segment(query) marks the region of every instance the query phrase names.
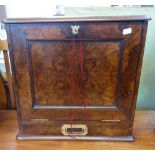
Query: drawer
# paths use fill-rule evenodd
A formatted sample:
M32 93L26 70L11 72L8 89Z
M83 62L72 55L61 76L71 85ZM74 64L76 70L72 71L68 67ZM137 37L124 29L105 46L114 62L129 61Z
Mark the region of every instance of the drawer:
M77 39L112 39L112 38L116 39L127 38L132 35L133 35L138 32L141 33L142 23L143 22L99 22L95 23L91 22L90 23L80 22L69 22L65 23L44 23L38 24L40 23L34 24L36 23L21 24L17 24L12 26L11 29L16 32L24 32L24 37L25 35L26 39L33 40L38 40L63 39L71 39L74 37Z
M91 125L87 125L88 130L88 134L87 132L86 137L89 136L97 136L101 135L106 136L127 136L131 133L130 132L128 124L121 124L109 125L93 124L89 124ZM23 123L24 129L22 132L25 134L32 135L45 135L60 136L64 136L64 134L62 132L62 128L63 124L59 124L39 123ZM79 135L75 133L76 134L72 136L79 136L84 137L86 136Z

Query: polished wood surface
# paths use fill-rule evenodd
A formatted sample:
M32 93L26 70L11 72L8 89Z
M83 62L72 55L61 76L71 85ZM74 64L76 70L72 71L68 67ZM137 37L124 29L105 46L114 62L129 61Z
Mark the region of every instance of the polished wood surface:
M20 141L16 140L16 135L18 131L18 129L16 113L13 109L12 111L0 111L0 137L1 135L0 142L0 149L27 149L25 150L32 149L36 150L35 149L41 150L40 149L46 150L44 149L51 150L65 150L69 149L73 150L77 149L82 150L87 150L85 149L92 150L96 150L109 149L107 150L116 149L122 150L127 149L155 149L155 111L136 111L134 126L133 131L136 139L135 142L100 142L92 141L94 142L88 141L81 141L83 142L75 141Z
M133 18L118 17L114 18L99 18L99 22L96 22L95 18L89 18L90 22L85 18L81 18L75 22L71 19L64 22L52 22L53 19L47 22L28 22L28 18L24 23L17 23L12 24L8 22L6 26L8 37L10 55L13 74L13 81L17 107L20 131L18 139L33 139L55 139L66 138L61 131L62 124L85 124L88 128L88 134L80 139L94 139L99 137L103 140L108 140L113 138L113 140L133 140L132 133L132 127L140 77L140 73L144 49L148 18L133 17ZM73 28L78 27L79 29L75 36ZM75 134L74 138L79 139L78 134ZM129 33L123 33L127 31Z

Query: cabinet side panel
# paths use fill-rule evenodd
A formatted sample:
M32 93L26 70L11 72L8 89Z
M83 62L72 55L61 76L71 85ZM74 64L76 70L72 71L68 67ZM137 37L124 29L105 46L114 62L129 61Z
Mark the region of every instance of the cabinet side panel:
M28 58L27 51L27 43L25 33L19 29L18 25L14 24L10 24L10 29L12 41L11 45L13 49L12 56L14 68L13 66L13 71L15 75L15 83L16 91L15 93L17 97L18 95L18 103L17 103L20 107L21 118L22 120L29 119L31 115L32 104L30 88L30 80L28 67L28 63L27 56Z
M12 73L12 77L13 91L15 99L15 102L17 110L17 115L19 127L19 133L22 129L21 116L21 112L19 100L18 93L16 92L18 92L16 76L15 69L14 58L13 53L14 51L12 41L11 28L10 30L11 25L9 24L5 24L7 35L7 39L9 51L10 60Z
M139 55L139 49L141 41L142 27L143 23L141 22L142 23L138 23L135 29L135 31L124 40L124 48L123 65L122 73L121 86L120 94L121 96L119 101L120 108L121 110L126 116L130 121L131 118L131 110L134 103L133 102L133 97L135 92L134 90L136 73L137 67L137 63Z
M133 99L132 113L131 116L130 129L132 132L134 118L136 107L136 105L138 93L139 86L141 73L142 67L143 59L145 44L146 37L148 24L148 21L144 21L142 29L141 40L139 51L138 61L137 64L137 68L135 82L134 94Z

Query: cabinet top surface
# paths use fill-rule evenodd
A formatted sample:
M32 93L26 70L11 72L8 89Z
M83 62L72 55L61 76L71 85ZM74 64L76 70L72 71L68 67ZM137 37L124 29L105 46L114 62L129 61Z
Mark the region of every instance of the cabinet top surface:
M10 18L4 20L3 22L6 23L34 23L51 22L87 22L91 21L94 22L101 21L105 22L122 21L139 21L150 20L151 18L147 16L143 15L139 16L97 16L81 17L64 17L66 16L62 17L55 17L57 16L50 18L12 18L8 19Z

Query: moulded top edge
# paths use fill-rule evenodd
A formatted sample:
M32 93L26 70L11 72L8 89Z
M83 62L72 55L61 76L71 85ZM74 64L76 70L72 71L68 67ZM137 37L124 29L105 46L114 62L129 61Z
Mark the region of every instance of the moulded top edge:
M3 20L4 23L35 23L52 22L86 22L93 21L91 22L103 21L107 22L118 21L139 21L150 20L152 19L148 16L142 15L138 16L94 16L84 17L86 16L80 17L68 17L66 16L62 17L62 16L60 17L54 16L50 18L8 18Z

